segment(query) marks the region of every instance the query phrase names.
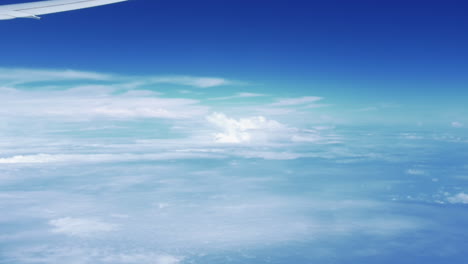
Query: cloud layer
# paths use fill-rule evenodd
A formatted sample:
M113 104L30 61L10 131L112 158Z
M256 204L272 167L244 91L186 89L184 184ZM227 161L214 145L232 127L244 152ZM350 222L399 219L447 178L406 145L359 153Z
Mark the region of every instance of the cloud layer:
M318 263L363 263L363 256L378 260L396 253L427 252L436 256L449 253L442 251L440 241L451 248L450 255L466 257L459 236L468 217L466 211L467 139L462 127L453 129L445 125L448 131L407 129L403 127L347 126L335 121L332 111L322 103L324 98L307 94L296 97L275 96L274 89L266 95L248 84L219 77L167 76L134 76L65 70L0 69L0 207L4 213L0 214L0 262L11 263L135 264L236 263L269 263L273 262Z

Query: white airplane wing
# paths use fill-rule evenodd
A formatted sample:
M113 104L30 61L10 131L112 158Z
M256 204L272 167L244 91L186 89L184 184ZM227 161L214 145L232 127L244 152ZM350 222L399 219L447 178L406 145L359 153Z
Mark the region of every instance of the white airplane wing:
M50 0L48 1L40 1L25 3L5 5L0 5L0 20L7 20L17 18L32 18L39 19L39 15L42 15L67 11L75 10L110 4L127 1L128 0Z

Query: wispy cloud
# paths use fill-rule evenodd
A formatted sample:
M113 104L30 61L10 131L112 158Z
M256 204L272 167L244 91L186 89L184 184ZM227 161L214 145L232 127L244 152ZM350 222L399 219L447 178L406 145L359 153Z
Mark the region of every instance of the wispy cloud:
M199 101L191 99L157 97L158 94L150 91L131 92L122 94L114 94L113 86L89 86L61 91L48 91L34 92L8 89L8 91L0 94L0 99L3 102L0 111L0 116L41 116L74 117L78 119L87 118L97 118L101 117L114 118L156 118L175 119L188 118L205 114L207 110L207 107L200 105Z
M233 99L248 98L259 97L268 96L264 94L255 93L243 92L230 96L222 97L211 98L210 100L228 100Z
M419 169L409 169L405 171L406 174L413 175L426 175L427 173L426 171Z
M455 195L447 198L448 202L455 204L468 204L468 194L462 193L460 193Z
M354 110L356 112L370 112L383 110L388 109L396 109L401 107L401 105L394 103L390 103L386 102L388 103L380 103L376 105L366 107Z
M172 255L165 253L157 253L152 250L120 249L121 250L98 247L87 247L83 245L67 246L66 245L58 246L43 245L43 246L28 247L21 250L15 251L9 254L10 258L14 259L16 263L73 263L82 264L86 263L115 264L181 264L184 259L183 257Z
M217 77L210 77L188 76L181 75L165 76L154 76L150 75L144 76L135 76L116 74L112 74L72 70L36 69L18 69L0 68L0 82L2 82L4 87L9 87L40 82L47 82L54 83L62 81L96 81L112 83L125 87L133 88L157 84L168 84L194 87L199 88L209 88L230 85L236 85L241 83L239 82Z
M108 223L98 220L94 219L74 218L68 217L56 219L49 221L49 225L53 227L52 232L72 236L92 236L101 233L109 232L114 231L118 228L116 225Z
M155 83L172 84L190 86L201 88L210 88L215 87L235 84L235 82L222 78L203 77L181 76L163 76L161 77L151 77L147 79L147 83ZM142 78L145 79L147 78Z
M182 262L183 258L170 255L166 254L144 253L145 252L140 253L129 253L111 254L103 257L102 260L107 263L133 263L137 264L137 263L160 264L177 264Z
M294 106L308 104L317 102L323 100L323 97L307 96L306 97L292 98L286 98L280 99L270 105L274 106Z
M451 126L455 128L460 128L464 126L463 123L456 121L455 121L451 123Z
M113 154L46 154L24 155L19 155L11 157L0 158L0 164L34 164L57 163L95 163L118 162L143 161L147 161L183 159L188 159L195 158L199 159L204 158L218 158L218 156L207 153L194 153L175 151L173 152L138 154L125 153Z
M13 85L30 83L37 82L53 81L76 80L83 80L106 81L113 80L115 77L112 75L93 72L80 71L72 70L56 70L34 69L20 69L0 68L0 82L9 85Z

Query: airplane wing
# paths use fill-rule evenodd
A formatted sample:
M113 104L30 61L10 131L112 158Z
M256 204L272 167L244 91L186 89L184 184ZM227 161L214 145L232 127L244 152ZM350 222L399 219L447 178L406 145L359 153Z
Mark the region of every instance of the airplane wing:
M48 1L40 1L25 3L5 5L0 5L0 20L7 20L17 18L31 18L40 19L39 15L42 15L67 11L75 10L110 4L127 1L128 0L50 0Z

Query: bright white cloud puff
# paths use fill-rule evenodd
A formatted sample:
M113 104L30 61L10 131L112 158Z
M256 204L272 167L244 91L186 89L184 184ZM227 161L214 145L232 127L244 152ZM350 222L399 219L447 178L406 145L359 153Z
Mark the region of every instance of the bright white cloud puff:
M219 113L214 113L206 118L207 120L222 130L222 132L215 134L215 141L219 143L243 143L257 141L265 141L272 137L276 137L275 133L279 133L282 131L289 130L286 126L274 120L269 120L262 116L243 118L237 120L226 116L225 114Z

